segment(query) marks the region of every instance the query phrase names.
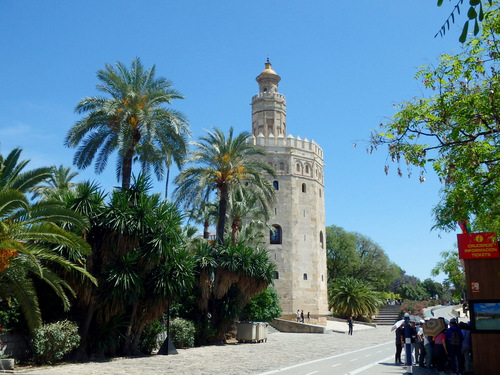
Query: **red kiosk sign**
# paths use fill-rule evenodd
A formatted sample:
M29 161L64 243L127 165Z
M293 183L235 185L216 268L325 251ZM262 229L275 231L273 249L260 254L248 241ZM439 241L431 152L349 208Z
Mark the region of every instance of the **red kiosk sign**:
M459 257L461 259L475 259L496 258L500 257L498 242L496 234L492 232L487 232L483 233L464 233L456 235L458 239Z

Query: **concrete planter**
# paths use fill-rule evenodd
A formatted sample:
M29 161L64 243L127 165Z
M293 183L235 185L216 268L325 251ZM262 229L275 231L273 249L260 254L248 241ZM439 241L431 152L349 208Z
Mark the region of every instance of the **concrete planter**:
M0 370L14 370L14 359L10 358L8 359L0 359Z

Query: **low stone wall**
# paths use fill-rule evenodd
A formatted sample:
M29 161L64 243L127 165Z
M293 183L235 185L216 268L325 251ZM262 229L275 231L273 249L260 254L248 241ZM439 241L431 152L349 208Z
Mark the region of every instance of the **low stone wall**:
M282 332L299 333L326 333L326 327L318 325L304 323L294 322L289 320L281 319L275 319L270 323L272 327Z

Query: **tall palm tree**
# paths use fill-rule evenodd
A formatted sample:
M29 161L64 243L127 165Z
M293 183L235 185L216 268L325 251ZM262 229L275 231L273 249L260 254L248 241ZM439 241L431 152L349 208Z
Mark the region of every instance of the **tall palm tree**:
M73 288L58 274L57 269L72 270L93 281L96 281L85 269L57 253L54 249L62 246L76 253L88 255L90 251L88 244L79 236L62 229L60 225L70 223L81 230L88 224L80 215L57 204L45 202L30 204L26 194L36 183L48 177L49 167L22 172L28 161L17 162L20 155L21 149L14 149L5 159L0 156L0 298L7 299L14 296L18 301L31 331L41 325L41 313L32 277L37 277L46 282L61 300L65 309L69 309L68 293L74 295Z
M150 167L153 167L154 172L158 180L162 180L165 176L165 198L168 199L168 190L170 178L170 173L172 165L175 164L180 171L188 154L188 148L187 133L183 134L177 134L176 138L172 142L161 145L162 148L157 150L153 149L146 150L138 147L138 154L137 159L141 162L143 174L149 174Z
M250 188L261 191L267 182L265 174L274 175L274 170L264 162L258 159L257 156L264 155L264 151L247 142L250 133L244 132L234 137L232 126L226 136L221 130L214 128L213 132L208 131L206 136L200 137L199 141L193 143L196 149L187 160L194 165L183 170L176 178L177 187L174 194L179 200L194 204L200 201L200 196L204 196L207 192L216 191L218 198L218 216L216 233L219 244L224 242L224 231L230 190L239 184L248 183Z
M172 88L172 83L164 77L155 78L155 66L146 70L138 57L132 60L130 71L124 64L117 62L114 66L106 64L105 69L96 72L100 83L95 87L110 97L86 97L77 104L75 111L86 116L72 127L66 136L65 145L73 148L79 146L74 156L73 163L83 169L90 165L96 155L95 170L99 175L106 167L109 155L116 150L118 151L117 170L117 179L122 181L122 188L129 188L131 179L133 158L140 150L157 152L171 148L175 150L174 146L182 136L189 134L187 121L183 114L175 110L163 107L172 104L173 99L183 99L182 95ZM152 160L144 156L140 161L147 164ZM154 163L160 162L155 158Z

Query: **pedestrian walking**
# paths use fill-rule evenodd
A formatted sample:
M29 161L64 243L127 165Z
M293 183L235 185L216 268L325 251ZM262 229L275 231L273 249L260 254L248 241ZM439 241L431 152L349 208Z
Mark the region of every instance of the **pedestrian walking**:
M463 369L462 356L462 349L463 335L461 330L458 326L455 318L450 319L450 327L445 331L446 341L448 352L449 359L452 373L462 373Z
M395 358L395 363L396 365L400 365L403 363L401 359L401 355L404 341L404 325L402 325L396 329L395 332L396 337L395 338L396 349Z
M347 321L348 326L349 328L348 335L352 335L353 333L353 316L350 316Z

